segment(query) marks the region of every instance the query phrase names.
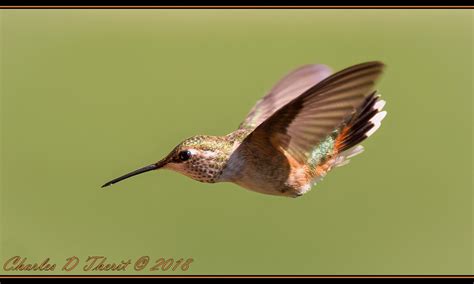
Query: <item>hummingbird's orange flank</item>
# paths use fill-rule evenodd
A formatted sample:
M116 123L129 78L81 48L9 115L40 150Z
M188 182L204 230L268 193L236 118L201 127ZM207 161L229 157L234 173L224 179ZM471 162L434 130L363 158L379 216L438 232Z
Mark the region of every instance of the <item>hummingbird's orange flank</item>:
M199 135L186 139L175 147L167 156L157 162L129 173L106 183L102 187L108 186L133 176L146 172L163 168L178 172L198 181L207 183L232 182L250 190L266 194L293 197L297 197L306 193L332 169L347 164L350 158L362 152L364 148L359 144L377 130L386 114L382 109L385 103L374 89L375 83L382 73L385 64L377 61L355 65L331 75L331 69L324 65L319 64L302 66L286 75L261 99L255 105L245 119L234 132L224 136L211 136Z

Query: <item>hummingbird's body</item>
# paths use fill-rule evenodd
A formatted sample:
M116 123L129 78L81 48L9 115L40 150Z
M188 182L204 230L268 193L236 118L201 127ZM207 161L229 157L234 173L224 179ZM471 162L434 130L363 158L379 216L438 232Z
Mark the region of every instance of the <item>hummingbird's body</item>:
M160 168L167 168L181 173L196 180L209 183L224 182L232 182L248 189L265 194L295 197L300 196L307 192L333 168L347 164L349 158L363 151L363 147L358 144L377 130L386 113L382 109L385 103L372 89L375 81L381 73L384 64L377 62L369 62L351 67L330 76L330 69L323 65L306 65L290 73L277 83L273 89L257 103L237 130L225 136L195 136L187 139L174 148L168 156L158 162L111 181L106 186L140 173Z

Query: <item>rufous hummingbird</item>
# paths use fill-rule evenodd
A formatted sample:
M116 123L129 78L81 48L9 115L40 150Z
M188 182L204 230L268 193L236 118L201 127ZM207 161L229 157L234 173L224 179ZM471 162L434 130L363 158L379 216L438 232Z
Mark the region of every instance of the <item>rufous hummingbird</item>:
M347 164L350 158L362 152L364 148L359 144L377 130L386 114L382 109L385 103L374 89L375 83L382 73L385 64L376 61L355 65L331 75L331 69L325 65L315 64L302 66L284 76L263 98L259 100L244 120L234 132L224 136L193 136L180 143L165 157L157 162L129 173L106 183L102 187L108 186L133 176L146 172L163 168L178 172L198 181L207 183L232 182L250 190L271 195L295 197L305 194L333 168Z

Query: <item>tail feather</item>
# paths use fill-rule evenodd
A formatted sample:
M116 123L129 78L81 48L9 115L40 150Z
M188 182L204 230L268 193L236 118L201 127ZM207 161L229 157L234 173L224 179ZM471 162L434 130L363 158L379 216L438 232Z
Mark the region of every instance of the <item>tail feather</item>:
M351 149L352 148L360 143L373 134L380 126L383 119L386 115L386 111L382 111L386 101L380 99L380 96L374 92L367 97L361 106L344 126L336 139L335 149L338 154L339 162L335 162L339 167L342 163L346 164L346 159L362 152L363 148L360 144L357 148Z
M335 164L334 164L336 167L340 167L348 164L350 161L349 159L363 152L364 151L364 147L361 145L357 145L357 146L351 149L349 149L338 154L335 161Z

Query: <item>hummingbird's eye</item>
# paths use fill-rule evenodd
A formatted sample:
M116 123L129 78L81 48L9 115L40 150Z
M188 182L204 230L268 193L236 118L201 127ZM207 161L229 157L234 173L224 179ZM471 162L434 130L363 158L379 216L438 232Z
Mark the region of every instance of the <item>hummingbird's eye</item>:
M191 152L187 150L183 150L185 151L181 151L178 155L178 156L180 160L180 161L184 161L188 160L191 156Z

